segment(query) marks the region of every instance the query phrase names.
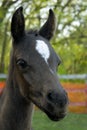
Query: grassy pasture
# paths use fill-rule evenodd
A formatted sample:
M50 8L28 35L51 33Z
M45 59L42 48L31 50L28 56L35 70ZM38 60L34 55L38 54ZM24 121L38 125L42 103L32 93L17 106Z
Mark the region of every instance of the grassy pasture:
M32 124L34 129L37 130L87 130L87 114L83 114L69 113L68 114L64 119L58 122L54 122L49 119L48 118L44 113L39 110L36 110L34 114L33 120L33 124Z

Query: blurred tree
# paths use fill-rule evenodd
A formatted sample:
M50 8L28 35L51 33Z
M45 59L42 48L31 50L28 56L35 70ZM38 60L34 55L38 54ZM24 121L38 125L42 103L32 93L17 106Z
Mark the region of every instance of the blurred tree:
M56 15L57 21L57 28L56 32L57 32L55 36L52 40L53 47L55 48L57 53L59 53L59 54L62 59L62 64L59 70L59 73L65 73L63 74L72 73L87 73L87 28L87 14L86 16L87 10L87 1L85 0L60 0L48 0L50 1L42 0L8 0L10 1L5 0L1 0L0 3L0 71L2 72L6 72L9 64L9 51L11 47L10 29L10 25L11 17L13 13L16 8L22 5L24 8L24 12L26 21L26 25L27 29L34 28L39 29L39 28L45 21L47 17L48 11L51 7L53 9Z

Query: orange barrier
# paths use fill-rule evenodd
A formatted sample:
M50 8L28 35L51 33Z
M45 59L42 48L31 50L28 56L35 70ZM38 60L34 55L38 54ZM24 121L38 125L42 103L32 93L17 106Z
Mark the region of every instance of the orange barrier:
M5 86L5 82L0 82L0 96Z
M87 113L87 85L85 84L78 83L80 84L74 83L62 83L62 84L66 90L68 94L69 100L69 111L77 113ZM5 82L0 82L0 94L1 94L5 85Z
M74 83L64 83L62 84L66 90L68 94L69 100L69 109L71 112L82 113L87 113L87 85L85 84L78 83L80 84Z

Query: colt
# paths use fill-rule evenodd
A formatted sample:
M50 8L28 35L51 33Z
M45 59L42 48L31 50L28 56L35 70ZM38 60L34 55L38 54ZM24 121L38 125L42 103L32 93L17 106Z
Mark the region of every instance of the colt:
M68 98L66 93L59 81L57 75L56 70L60 63L60 59L57 55L49 42L53 35L56 27L55 20L55 16L52 10L50 8L48 18L44 25L38 30L35 30L25 31L25 22L23 12L23 8L21 7L17 9L13 15L11 23L11 27L12 43L12 47L10 63L9 71L5 89L4 90L0 100L0 130L31 130L31 122L32 118L33 104L34 104L40 108L50 119L54 121L58 121L63 118L65 117L68 102Z

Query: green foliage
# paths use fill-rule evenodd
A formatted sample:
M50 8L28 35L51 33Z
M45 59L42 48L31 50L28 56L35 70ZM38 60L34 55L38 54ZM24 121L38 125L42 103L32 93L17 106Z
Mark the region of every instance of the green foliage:
M68 71L68 74L72 74L77 73L77 74L82 73L86 73L87 71L87 56L86 49L83 44L78 44L74 42L73 44L73 39L70 44L67 44L67 43L63 45L61 45L61 42L58 46L57 48L55 45L55 49L57 53L61 56L62 63L60 69L58 69L61 74L67 74Z
M65 0L48 0L50 1L42 0L43 1L37 0L31 1L33 0L23 0L19 1L15 0L14 1L8 0L10 1L2 0L0 2L0 71L3 72L8 72L9 58L11 46L10 26L10 24L11 18L13 13L16 8L22 5L24 8L24 13L26 21L26 27L27 29L34 28L39 29L45 21L47 19L48 11L51 7L54 11L56 16L57 21L57 25L56 34L52 40L51 42L56 51L59 55L61 57L62 63L58 69L59 73L62 74L84 73L87 73L87 21L87 14L86 16L87 8L87 1L68 0L64 1Z

